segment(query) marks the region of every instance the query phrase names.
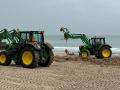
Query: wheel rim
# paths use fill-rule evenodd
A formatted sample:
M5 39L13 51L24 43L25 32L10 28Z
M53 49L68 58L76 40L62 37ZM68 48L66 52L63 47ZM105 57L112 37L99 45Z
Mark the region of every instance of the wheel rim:
M22 56L22 58L23 64L28 65L30 65L32 63L33 57L32 53L29 51L25 51Z
M83 57L87 57L88 56L87 52L82 52L81 55Z
M3 63L1 64L5 63L6 59L6 55L2 54L1 56L0 54L0 63Z
M102 55L104 58L108 58L110 55L110 50L109 49L105 49L102 51Z

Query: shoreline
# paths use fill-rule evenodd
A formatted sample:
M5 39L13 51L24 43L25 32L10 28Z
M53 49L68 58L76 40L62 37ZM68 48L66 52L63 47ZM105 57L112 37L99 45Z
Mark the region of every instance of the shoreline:
M103 59L99 59L94 56L92 56L92 55L87 58L83 59L81 57L80 58L78 54L71 55L67 55L66 53L61 52L57 53L59 52L55 53L54 60L54 61L59 62L72 61L83 61L84 63L84 61L88 63L93 63L97 65L101 65L99 66L103 65L107 66L106 65L116 66L120 66L120 55L113 54L111 57L112 58Z
M58 53L62 53L63 52L64 54L66 48L69 52L71 52L77 54L79 51L79 47L57 47L55 46L53 50L53 52ZM112 52L112 54L116 56L117 54L117 56L120 55L120 48L111 48Z
M67 55L65 52L61 52L57 51L58 52L54 51L53 50L54 54L54 55L58 55L62 56L63 54L63 56ZM111 57L117 56L120 57L120 53L112 53L112 56ZM74 53L75 55L79 55L79 53L77 52L71 52L69 53Z

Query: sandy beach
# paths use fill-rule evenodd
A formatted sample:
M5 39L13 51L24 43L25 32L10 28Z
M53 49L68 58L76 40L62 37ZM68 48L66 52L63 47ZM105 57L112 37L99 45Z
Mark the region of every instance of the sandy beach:
M110 59L102 60L95 59L95 57L91 57L87 59L79 59L81 58L77 55L70 55L60 54L56 54L54 60L53 64L49 67L40 67L33 69L29 69L21 67L22 66L17 66L13 64L9 66L0 66L0 90L120 90L120 57L115 56Z

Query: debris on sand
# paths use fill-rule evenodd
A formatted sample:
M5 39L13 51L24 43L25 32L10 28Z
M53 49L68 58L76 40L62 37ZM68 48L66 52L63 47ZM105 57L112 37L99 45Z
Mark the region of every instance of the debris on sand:
M97 64L98 65L115 65L120 66L120 57L118 56L114 56L108 59L98 59L93 56L88 57L87 59L83 59L78 56L80 55L68 55L62 54L64 55L56 55L54 59L56 62L60 62L71 61L85 61Z

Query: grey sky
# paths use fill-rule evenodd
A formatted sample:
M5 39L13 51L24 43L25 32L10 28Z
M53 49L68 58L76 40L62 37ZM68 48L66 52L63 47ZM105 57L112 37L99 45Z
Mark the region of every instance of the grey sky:
M120 0L0 0L0 27L1 29L5 27L12 28L16 28L16 27L27 30L39 30L37 29L45 30L46 32L46 34L58 34L59 32L59 28L63 26L63 27L67 27L71 30L70 31L77 33L94 34L108 34L120 35Z

